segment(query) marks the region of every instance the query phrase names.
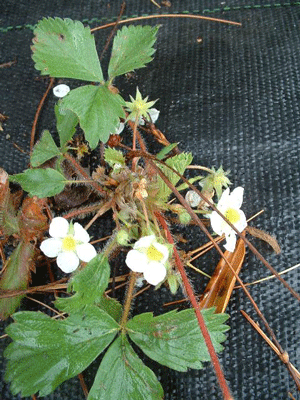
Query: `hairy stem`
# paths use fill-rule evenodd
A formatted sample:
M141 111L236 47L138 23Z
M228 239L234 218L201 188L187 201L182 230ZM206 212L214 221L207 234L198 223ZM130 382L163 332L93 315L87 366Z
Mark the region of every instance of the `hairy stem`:
M124 309L120 325L123 329L128 319L132 301L134 294L135 286L137 275L137 273L133 272L131 272L129 282L128 288L127 290L126 297L124 305Z
M214 367L215 369L216 375L225 400L232 400L233 398L231 395L221 368L221 366L215 351L208 331L201 313L200 308L190 283L185 272L184 267L181 260L171 234L169 230L166 222L162 215L158 213L156 213L157 218L165 231L167 239L170 243L174 245L173 249L176 263L178 270L180 274L186 291L194 310L202 333Z

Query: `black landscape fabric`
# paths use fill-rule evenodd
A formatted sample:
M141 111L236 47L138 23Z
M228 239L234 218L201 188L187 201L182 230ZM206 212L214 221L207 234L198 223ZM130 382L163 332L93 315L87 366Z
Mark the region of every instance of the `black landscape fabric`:
M248 218L263 209L264 213L249 224L275 235L283 251L277 256L268 245L256 239L251 239L253 243L278 272L300 263L300 171L299 167L300 145L300 2L235 0L185 1L175 0L159 9L149 0L127 0L123 18L155 14L192 14L241 22L241 27L221 23L187 18L158 18L140 22L144 24L160 25L154 61L131 77L117 79L117 84L125 98L135 94L136 86L151 100L160 99L155 106L161 111L157 126L171 142L179 142L182 150L193 152L195 163L209 167L222 165L224 170L231 170L232 187L243 186L245 190L243 208ZM46 89L48 83L34 68L30 49L34 25L43 17L56 17L76 19L91 27L114 21L119 13L122 1L80 0L69 1L47 0L2 0L0 18L0 64L17 61L10 66L0 67L0 113L8 117L0 134L1 167L11 174L21 172L27 167L31 128L38 104ZM249 301L240 289L235 289L228 307L230 329L223 352L220 356L225 376L236 400L276 400L292 398L300 399L295 385L282 362L241 315L240 310L246 310L255 320L259 320ZM253 297L271 325L282 347L288 351L292 363L300 368L300 322L299 303L276 278L249 287ZM166 400L213 400L223 399L212 367L208 362L204 370L179 373L145 359L146 364L156 373L164 389ZM165 288L157 292L149 291L142 294L134 312L153 311L157 314L167 311L161 304L172 299ZM245 282L252 282L271 274L248 250L241 277ZM51 400L85 399L78 378L73 378L44 399ZM37 129L38 136L45 129L55 132L53 108L56 101L51 92L42 112ZM10 394L9 387L4 381L5 362L1 358L0 398L4 400L21 399ZM300 269L295 269L283 275L294 290L300 292ZM211 274L219 258L214 254L200 260L197 266ZM207 281L194 271L188 271L196 292L201 293ZM184 228L183 233L190 241L189 248L197 248L197 239L204 238L198 231ZM98 51L102 49L111 29L106 29L95 33ZM84 375L89 388L97 368L98 359ZM10 343L7 338L0 341L1 351ZM150 138L149 150L159 148ZM77 84L69 80L61 80L73 88ZM5 323L1 323L0 335L4 333ZM25 307L33 307L29 301Z

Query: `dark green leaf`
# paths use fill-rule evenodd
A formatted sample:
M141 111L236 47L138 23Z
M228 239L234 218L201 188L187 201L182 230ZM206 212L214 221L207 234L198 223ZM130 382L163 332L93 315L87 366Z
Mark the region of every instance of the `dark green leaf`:
M29 396L39 391L40 396L44 396L50 393L61 383L83 371L111 342L117 333L119 326L111 317L97 307L90 306L82 313L75 313L64 320L55 320L44 314L35 312L21 312L14 315L15 323L9 325L6 331L13 341L5 351L5 356L8 360L7 370L5 379L11 382L11 390L13 394L21 393L21 396Z
M28 192L32 196L36 196L40 198L49 197L53 196L63 191L66 183L66 179L62 174L55 170L50 168L45 169L27 169L22 173L10 176L10 181L17 182L21 185L24 190Z
M177 143L173 143L163 148L160 152L156 154L156 158L159 160L161 160L170 152L178 145L178 141Z
M118 322L120 322L122 315L122 306L116 299L108 297L108 296L104 294L101 299L99 303L97 303L97 306L101 308L103 310Z
M55 110L57 130L59 134L61 147L62 147L70 140L71 140L76 130L76 127L79 121L77 115L70 110L61 110L59 104L55 104Z
M49 75L53 77L62 77L101 82L103 80L103 76L95 45L94 38L88 27L84 27L80 21L72 21L71 19L49 18L45 18L38 23L34 33L33 45L31 48L33 52L32 58L35 62L35 68L41 71L41 75Z
M107 287L109 281L110 271L110 267L107 258L100 254L99 254L91 260L85 267L85 268L77 272L71 279L68 286L68 291L77 292L69 298L60 298L56 300L55 305L62 311L70 313L89 305L93 305L101 303L102 301L104 291Z
M132 25L128 27L124 27L118 31L114 39L112 53L108 70L109 79L113 79L115 77L145 66L148 63L153 59L152 56L155 51L153 47L159 27L143 26L134 26Z
M145 366L133 350L125 336L121 335L110 347L104 357L99 368L93 385L88 396L88 400L158 400L163 399L163 390L155 375L149 368Z
M181 178L171 170L168 166L174 169L182 175L183 175L185 170L187 166L191 164L193 158L191 153L181 153L177 155L166 160L166 162L167 166L163 165L159 163L156 164L162 171L173 185L176 186L176 185ZM163 199L167 199L172 192L162 179L158 176L159 192L158 197Z
M34 147L33 150L30 160L33 167L37 167L45 162L50 159L60 154L60 150L56 145L52 137L52 136L48 130L45 130L43 133L41 138Z
M30 271L33 266L33 261L35 254L35 247L30 243L26 243L21 241L11 255L6 266L6 267L1 276L0 283L0 289L8 290L18 290L27 289L28 283L30 279ZM7 318L14 313L16 309L20 304L21 300L25 295L20 295L18 296L6 297L0 299L0 317L2 320Z
M127 324L128 333L130 337L149 357L163 365L178 371L185 371L189 368L199 369L203 367L201 362L211 360L193 309L189 309L178 312L175 310L154 318L152 313L146 313L138 315L131 320ZM229 318L226 314L214 314L214 309L202 310L202 313L216 352L220 352L223 348L220 343L224 341L226 337L223 332L230 328L222 323Z
M68 109L72 111L78 116L81 128L84 130L86 139L89 143L91 148L94 149L97 145L99 141L106 142L112 132L115 132L120 122L120 118L125 118L125 113L122 106L126 105L121 96L109 90L107 86L99 86L87 85L71 91L61 102L61 109Z

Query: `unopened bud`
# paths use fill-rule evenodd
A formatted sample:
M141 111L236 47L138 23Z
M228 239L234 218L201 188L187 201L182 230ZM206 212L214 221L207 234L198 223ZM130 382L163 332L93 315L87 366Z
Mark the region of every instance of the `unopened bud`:
M116 236L117 243L123 246L129 245L128 244L129 239L130 241L129 235L127 231L123 229L119 230Z

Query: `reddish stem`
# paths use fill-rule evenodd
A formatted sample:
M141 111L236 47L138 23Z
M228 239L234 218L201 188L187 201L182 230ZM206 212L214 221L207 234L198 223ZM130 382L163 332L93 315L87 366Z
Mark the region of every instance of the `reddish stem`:
M55 79L53 78L52 77L46 91L43 96L38 106L35 116L31 132L30 149L30 154L32 153L33 147L34 146L36 129L37 124L40 113L47 96L54 83Z
M215 351L208 331L206 326L197 301L195 295L187 277L185 270L179 255L173 239L166 222L164 218L160 213L155 213L156 216L164 230L168 241L174 246L173 250L176 263L178 270L179 271L186 291L190 301L193 307L202 333L214 367L218 381L220 386L225 400L233 400L228 387L218 358Z

